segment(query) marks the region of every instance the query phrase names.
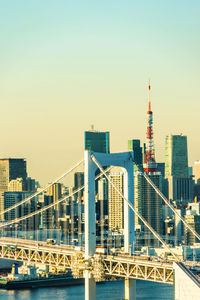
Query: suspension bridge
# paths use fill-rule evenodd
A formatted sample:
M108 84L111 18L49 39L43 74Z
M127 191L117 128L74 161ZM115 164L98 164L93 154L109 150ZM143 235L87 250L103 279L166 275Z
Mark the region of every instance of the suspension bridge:
M96 282L116 278L124 278L125 286L125 291L124 298L128 300L135 300L136 279L158 282L174 285L174 300L200 299L200 281L199 277L191 272L187 263L183 261L177 256L175 252L136 209L134 205L134 165L133 152L115 153L108 154L85 151L83 160L59 177L46 187L40 190L19 202L7 208L0 212L0 217L7 216L13 212L15 217L0 223L0 258L17 260L30 264L40 264L71 269L74 277L78 278L85 277L85 300L96 300ZM42 214L52 211L52 208L66 202L74 196L84 191L84 242L79 248L65 239L65 244L50 244L46 240L34 235L34 239L27 238L27 235L22 237L23 230L29 228L29 219L35 224L39 224ZM97 253L96 248L95 186L95 180L103 176L123 200L124 234L124 245L123 250L116 253ZM84 162L84 184L66 194L55 202L39 207L33 204L36 198L50 187L74 171L74 170ZM134 216L137 216L162 247L171 254L172 260L152 256L136 254L134 247L136 238ZM200 241L200 236L185 220L174 208L145 172L143 172L143 176L165 203L181 221L188 230ZM108 175L110 169L114 166L121 167L124 171L124 193L121 192ZM101 173L95 176L97 170ZM194 262L193 265L198 265L198 262ZM56 230L59 231L59 223ZM21 206L23 208L19 214Z

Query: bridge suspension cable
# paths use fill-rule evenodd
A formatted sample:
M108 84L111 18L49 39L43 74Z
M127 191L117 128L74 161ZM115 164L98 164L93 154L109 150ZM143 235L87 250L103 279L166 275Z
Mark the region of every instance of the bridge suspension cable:
M164 241L159 235L151 226L142 216L134 207L132 203L122 194L112 181L107 175L102 167L96 159L94 155L91 155L91 157L94 162L98 167L99 169L104 175L113 187L124 200L125 201L127 202L129 206L133 211L139 218L144 224L153 234L161 243L167 251L169 251L173 256L176 260L176 261L180 261L180 260L175 254L168 246Z
M15 219L7 222L5 223L0 223L0 228L3 228L9 226L13 224L15 224L32 217L43 212L52 207L66 200L74 195L85 188L85 185L82 185L81 187L77 189L73 192L72 192L68 195L58 200L54 203L49 204L42 208L29 214ZM96 180L104 175L102 172L96 176L95 179ZM106 173L110 171L112 169L112 165L111 167L108 167L105 171Z
M145 172L142 172L144 177L147 181L154 189L156 192L162 199L167 206L170 207L170 208L174 213L183 223L194 235L200 242L200 235L187 223L184 219L174 208L170 203L169 201L158 188L152 181L149 177Z
M7 222L8 223L4 223L0 224L0 228L6 227L11 225L14 224L19 223L19 222L32 217L43 212L52 207L66 200L71 197L75 194L80 191L84 188L84 186L79 188L72 193L60 199L54 203L49 204L42 208L29 214L15 219Z
M84 160L80 160L76 165L71 168L66 172L57 178L51 183L49 184L44 188L37 192L36 192L30 196L21 201L10 207L0 212L0 216L16 208L29 201L33 198L37 196L42 193L60 180L62 179L70 173L76 168L82 164Z

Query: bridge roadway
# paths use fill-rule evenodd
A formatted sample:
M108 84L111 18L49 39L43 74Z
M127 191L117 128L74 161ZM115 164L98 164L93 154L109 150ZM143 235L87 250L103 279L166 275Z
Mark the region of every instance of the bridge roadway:
M92 273L96 281L101 281L110 278L129 278L173 284L173 262L159 261L158 258L145 257L139 256L120 254L114 256L110 255L95 254L91 259L87 260L84 259L84 251L79 251L78 247L63 245L52 245L45 242L40 242L36 241L10 238L0 238L0 258L7 259L11 259L25 262L29 264L41 264L53 266L57 268L70 268L75 277L84 277L84 270L90 270Z

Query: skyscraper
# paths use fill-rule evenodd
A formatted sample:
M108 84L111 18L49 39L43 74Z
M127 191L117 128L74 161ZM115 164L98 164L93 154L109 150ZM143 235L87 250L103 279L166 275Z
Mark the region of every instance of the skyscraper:
M162 201L160 196L156 192L153 188L146 180L141 172L136 172L134 175L134 197L135 205L134 203L135 208L148 222L154 229L157 233L162 234L163 229L162 210ZM160 172L150 173L148 175L150 178L159 189L162 190L162 178ZM135 216L135 225L141 225L144 231L149 231L143 225L142 220L141 222L137 216ZM151 245L150 244L147 240L147 244Z
M119 229L123 229L124 227L124 210L123 199L111 184L109 182L108 191L108 198L109 208L108 212L109 216L109 229L112 230ZM109 174L109 177L114 184L118 189L119 191L123 193L123 172L113 172Z
M98 200L99 200L101 204L100 205L100 214L103 219L105 215L108 215L108 180L105 178L101 178L98 182Z
M100 230L101 236L101 245L104 245L104 233L107 228L108 220L108 180L105 178L101 178L98 182L98 195L99 213Z
M178 207L184 205L185 205L193 200L193 182L192 178L187 177L185 178L178 178L174 176L170 176L168 179L168 184L169 192L168 190L169 199L170 199L176 202L176 204Z
M178 207L185 205L189 202L193 200L193 180L189 177L188 170L188 160L187 141L187 137L182 135L167 135L165 141L165 176L168 180L169 192L169 199L173 200Z
M142 168L143 162L143 150L141 146L140 145L140 140L138 139L134 139L132 140L128 140L128 151L133 151L134 153L134 163L135 161L134 167L134 171L138 171L139 170L138 167L141 168Z
M110 153L109 133L110 132L99 132L92 130L94 131L85 131L84 134L84 149L90 151L105 153Z
M55 203L60 199L61 199L62 194L61 190L62 192L62 184L60 183L55 183L53 184L47 189L46 194L48 196L52 196L53 198L53 203ZM60 204L55 204L54 209L58 210L60 206Z
M185 220L199 235L200 233L200 215L198 215L191 213L189 213L185 215ZM184 233L185 241L187 245L191 245L195 243L199 242L197 238L191 233L185 225L184 227Z
M17 158L6 158L4 159L0 159L0 191L3 192L7 192L8 190L8 186L10 181L18 178L22 178L23 182L23 190L26 190L26 182L27 174L26 167L26 163L25 159Z
M76 204L78 209L77 213L78 223L78 243L81 247L82 243L82 226L83 228L82 219L82 214L84 211L84 207L83 200L82 202L84 192L80 190L74 196L75 201L74 201ZM82 172L75 172L74 177L74 190L78 189L82 186L84 185L84 173ZM74 204L72 200L73 207L74 209Z
M83 185L84 185L84 172L75 172L74 175L74 189L78 189L79 188ZM81 192L81 196L83 193L84 192Z
M171 176L174 176L178 178L184 178L188 177L188 160L187 141L187 137L182 135L167 135L165 141L165 177L168 178Z

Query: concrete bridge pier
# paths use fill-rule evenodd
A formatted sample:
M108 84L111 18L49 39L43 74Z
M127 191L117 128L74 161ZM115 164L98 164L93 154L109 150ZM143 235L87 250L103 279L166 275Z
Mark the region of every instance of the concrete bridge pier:
M96 233L95 202L95 175L96 167L92 161L89 152L85 150L85 179L84 177L85 183L85 259L88 266L86 267L90 268L90 261L92 257L95 253L96 241ZM84 273L85 281L85 300L96 300L96 283L89 269L86 269Z
M131 279L125 278L125 287L124 292L125 300L136 300L136 281L133 279Z
M96 298L96 284L95 280L92 276L90 272L91 271L86 270L84 275L85 277L85 299L95 300Z
M199 300L200 298L200 280L182 263L175 263L174 261L173 265L174 271L174 300Z

